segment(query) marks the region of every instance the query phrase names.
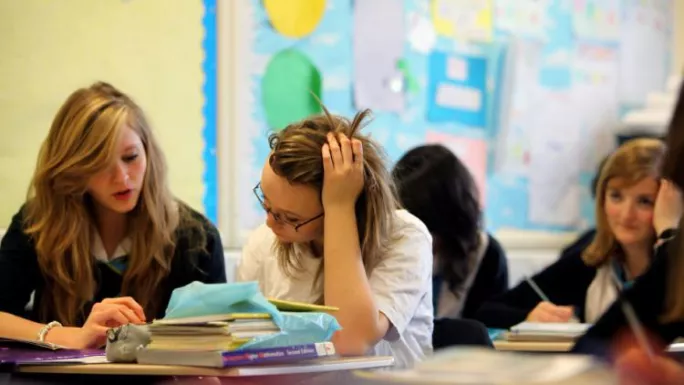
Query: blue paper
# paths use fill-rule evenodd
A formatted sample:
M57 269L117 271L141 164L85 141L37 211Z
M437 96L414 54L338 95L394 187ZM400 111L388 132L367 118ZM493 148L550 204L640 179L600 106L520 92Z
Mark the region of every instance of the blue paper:
M248 282L217 284L207 284L195 281L183 287L173 290L165 315L166 319L200 316L239 313L265 313L270 314L274 323L282 329L282 314L261 294L257 281Z
M270 335L257 336L244 345L240 346L240 350L260 349L283 346L290 346L316 343L330 340L335 332L341 329L340 325L334 317L326 313L320 313L316 312L308 313L296 313L282 312L281 332Z
M488 95L487 88L487 58L457 54L448 55L443 52L436 51L430 54L428 61L427 118L431 122L451 122L466 126L485 129L487 124L487 118ZM462 91L463 97L444 97L446 90L457 90ZM470 95L479 94L479 102L476 109L468 100ZM461 101L465 105L471 104L471 108L460 105Z

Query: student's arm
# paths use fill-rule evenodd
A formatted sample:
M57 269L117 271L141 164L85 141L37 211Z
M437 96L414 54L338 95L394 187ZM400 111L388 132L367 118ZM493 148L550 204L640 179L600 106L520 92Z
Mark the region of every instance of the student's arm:
M581 258L581 253L574 256L559 259L539 273L532 277L534 281L547 296L554 305L563 306L577 306L583 304L586 296L586 291L595 275L595 268L586 266ZM538 294L533 290L525 280L507 292L488 301L480 308L475 317L489 327L500 328L508 328L526 320L528 316L542 301Z
M32 340L38 340L38 334L44 325L24 318L25 314L25 308L36 285L37 280L42 278L40 272L34 247L30 239L23 231L22 213L18 213L13 219L0 245L0 337L5 338ZM85 348L101 346L105 342L106 324L122 324L140 321L138 314L144 318L142 309L129 298L105 300L94 305L86 324L83 328L73 327L55 327L46 334L45 341L71 348ZM137 312L130 310L137 305Z
M488 234L488 245L479 267L472 285L469 289L467 294L466 299L461 315L464 318L473 318L481 305L490 299L504 293L509 289L508 272L508 265L504 250L495 238Z
M324 180L322 199L325 213L324 220L324 301L326 305L340 307L335 316L342 328L333 338L336 349L342 355L363 355L386 334L389 328L389 322L386 316L380 312L374 300L362 258L355 212L355 203L364 185L363 162L361 143L354 139L353 150L350 139L341 134L339 140L329 133L328 142L322 149L324 172Z

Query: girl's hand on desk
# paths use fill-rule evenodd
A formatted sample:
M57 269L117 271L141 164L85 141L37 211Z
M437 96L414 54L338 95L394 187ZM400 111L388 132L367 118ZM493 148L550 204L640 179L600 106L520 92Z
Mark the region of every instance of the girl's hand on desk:
M531 322L554 323L562 323L569 322L574 316L574 309L570 306L557 306L549 302L540 302L528 315L526 321Z
M95 348L103 346L106 342L106 334L108 329L131 323L136 324L141 324L145 323L145 316L142 307L130 297L122 297L120 298L106 299L101 302L94 305L88 318L84 324L80 329L81 333L80 337L81 345L86 348Z

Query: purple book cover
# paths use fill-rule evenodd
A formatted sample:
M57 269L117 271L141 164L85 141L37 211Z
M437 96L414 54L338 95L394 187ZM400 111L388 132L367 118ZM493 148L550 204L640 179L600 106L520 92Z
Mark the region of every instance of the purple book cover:
M21 347L12 347L0 346L0 364L19 364L34 363L44 361L57 360L78 359L95 356L105 356L105 350L68 350L70 349L50 350Z

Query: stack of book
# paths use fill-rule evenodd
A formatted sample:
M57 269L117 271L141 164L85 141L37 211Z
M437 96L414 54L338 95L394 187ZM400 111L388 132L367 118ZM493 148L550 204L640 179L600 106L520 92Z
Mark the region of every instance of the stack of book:
M155 320L149 326L151 342L137 352L137 363L142 364L218 367L218 368L251 364L263 364L305 360L336 355L333 343L325 342L251 350L240 348L255 337L279 333L280 329L272 320L270 315L265 313L235 313L230 314ZM332 312L337 309L301 303L270 300L279 310L298 311L325 311Z

